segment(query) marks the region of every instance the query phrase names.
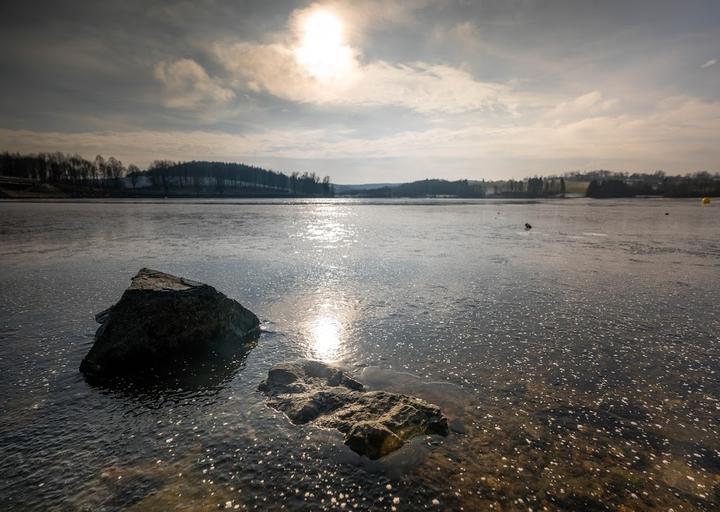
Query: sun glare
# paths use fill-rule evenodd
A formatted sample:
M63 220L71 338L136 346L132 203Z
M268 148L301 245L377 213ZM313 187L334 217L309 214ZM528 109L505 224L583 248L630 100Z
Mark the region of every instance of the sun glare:
M338 358L340 350L341 325L337 318L328 315L324 315L315 319L311 330L313 338L312 351L311 357L323 360L334 360Z
M351 51L349 47L343 44L343 25L340 19L334 14L328 11L316 11L308 16L302 27L303 34L301 44L296 50L296 56L299 63L313 76L320 79L325 79L339 76L347 70L351 61Z
M326 11L318 11L310 16L307 20L304 29L305 32L303 42L306 47L310 48L321 49L339 47L342 43L342 25L338 17L331 13Z

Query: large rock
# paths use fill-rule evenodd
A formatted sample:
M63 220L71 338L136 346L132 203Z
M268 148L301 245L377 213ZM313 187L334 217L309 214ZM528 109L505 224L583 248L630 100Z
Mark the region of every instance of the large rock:
M435 434L448 435L448 421L439 408L419 399L400 394L381 391L366 391L361 383L350 377L341 369L314 360L301 360L296 362L278 364L269 371L268 377L258 388L266 394L270 406L284 413L295 424L312 423L321 427L334 428L345 434L345 442L353 451L373 459L380 458L401 447L405 441L415 436Z
M239 346L258 332L260 323L258 317L238 303L208 285L143 267L136 275L118 303L97 315L96 319L101 325L95 334L95 343L82 361L80 369L86 376L99 378L123 375L148 375L148 370L167 369L182 361L202 356L228 344Z

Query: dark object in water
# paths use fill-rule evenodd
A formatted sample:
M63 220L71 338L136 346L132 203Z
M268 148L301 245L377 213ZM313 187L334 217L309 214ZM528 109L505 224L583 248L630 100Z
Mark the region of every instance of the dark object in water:
M409 396L382 391L365 391L362 384L349 376L341 369L315 360L300 360L296 362L276 364L268 373L267 380L260 384L259 389L265 393L270 406L284 413L295 424L312 423L321 427L337 429L345 435L345 444L358 454L374 459L380 458L398 449L409 439L416 436L435 434L445 436L449 433L448 421L437 406Z
M664 216L665 215L668 216L669 214L669 212L665 212Z
M115 305L95 316L101 325L96 332L94 344L80 365L80 370L86 377L96 379L125 375L146 376L156 370L182 366L183 362L202 357L228 344L242 348L249 337L258 332L260 323L258 317L238 303L208 285L143 267L133 279L130 286Z
M529 230L533 228L532 227L529 223L526 222L524 226L525 228L525 230Z

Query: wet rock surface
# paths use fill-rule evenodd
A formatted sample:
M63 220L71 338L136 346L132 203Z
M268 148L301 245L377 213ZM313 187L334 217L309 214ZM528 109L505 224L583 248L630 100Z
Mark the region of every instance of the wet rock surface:
M378 459L400 448L407 440L420 435L447 435L449 431L448 421L439 408L422 400L401 394L382 391L366 391L361 383L346 374L342 369L311 359L275 365L268 373L268 377L258 388L266 394L269 406L286 414L295 425L311 423L317 426L337 429L345 435L345 444L357 453L372 459Z
M95 316L101 325L96 332L94 344L80 365L80 371L88 378L97 379L125 375L147 376L150 370L166 370L197 358L202 359L209 355L244 348L246 341L258 335L260 322L256 315L209 285L143 267L132 279L132 283L115 305Z

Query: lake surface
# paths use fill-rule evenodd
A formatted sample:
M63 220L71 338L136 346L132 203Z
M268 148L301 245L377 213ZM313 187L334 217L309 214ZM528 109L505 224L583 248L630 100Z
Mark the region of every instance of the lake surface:
M0 202L0 508L4 510L81 511L217 510L218 506L242 510L602 510L717 510L720 505L720 206L700 207L700 200L556 201L335 201L147 201L24 203ZM96 313L116 302L140 267L150 267L211 284L258 314L264 330L256 346L224 367L201 371L184 381L149 389L91 387L77 371L93 340ZM257 387L273 363L306 356L345 365L371 387L411 393L443 407L456 429L446 438L420 438L380 461L371 462L346 448L339 432L291 425L283 415L267 407Z

